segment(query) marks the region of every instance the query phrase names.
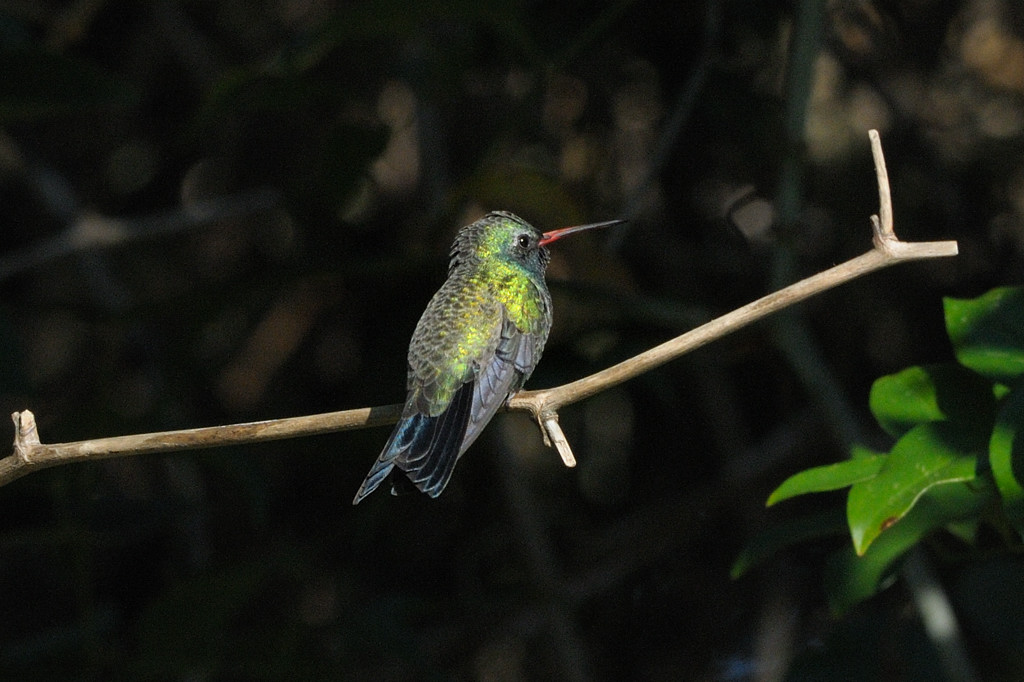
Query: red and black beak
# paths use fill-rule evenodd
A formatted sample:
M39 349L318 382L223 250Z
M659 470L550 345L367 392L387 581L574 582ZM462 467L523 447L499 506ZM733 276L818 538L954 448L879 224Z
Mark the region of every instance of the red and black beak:
M620 224L627 222L624 218L601 222L574 226L562 228L543 233L542 237L538 244L544 246L571 234L589 229L602 228Z

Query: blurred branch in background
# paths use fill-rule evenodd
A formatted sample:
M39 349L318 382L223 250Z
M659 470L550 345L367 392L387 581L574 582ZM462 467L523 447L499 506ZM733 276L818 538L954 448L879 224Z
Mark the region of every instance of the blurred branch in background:
M997 517L929 533L919 545L937 580L923 583L892 565L879 594L840 616L833 612L837 556L846 575L867 575L879 562L850 548L846 500L833 490L765 510L764 497L793 471L880 453L890 433L871 416L872 380L911 365L948 364L954 354L937 299L964 299L1019 279L1024 263L1024 26L1013 0L898 0L888 2L506 3L300 0L127 2L0 2L0 203L6 224L0 302L0 411L19 411L24 458L95 436L143 433L143 448L208 447L142 459L105 453L87 466L58 466L0 489L1 670L11 679L168 678L541 680L546 679L942 679L955 659L939 655L945 609L931 609L936 588L952 608L966 657L982 679L1020 679L1024 664L1024 560ZM635 216L631 229L585 239L554 254L549 273L557 317L544 359L528 388L563 387L869 249L863 219L874 210L876 189L864 133L874 128L884 136L902 240L956 239L961 256L887 270L831 290L561 411L553 393L521 394L489 430L442 499L384 498L355 512L338 502L386 434L387 408L346 413L355 432L294 438L324 428L320 412L397 401L409 333L438 282L453 228L490 209L508 209L544 226ZM281 194L277 205L203 224L188 212L234 201L263 186ZM536 434L531 407L580 454L577 469L564 469ZM763 551L740 579L732 579L748 544ZM142 231L149 219L177 224L153 239ZM126 447L120 438L84 441L94 449Z
M782 161L775 205L782 234L791 237L795 235L805 206L807 158L804 139L826 13L826 4L815 0L806 0L799 3L789 55L789 67L787 71L784 125L785 135L785 151ZM834 440L842 449L847 450L856 442L863 442L857 416L812 332L806 316L793 309L773 318L771 325L772 340L814 399ZM798 261L795 246L783 240L773 250L771 277L773 286L782 286L796 278ZM882 222L891 225L891 197L882 196L879 203ZM879 177L879 191L888 191L888 184ZM876 166L884 173L884 164L880 165L876 154Z
M979 679L963 642L957 617L947 594L923 550L918 548L910 552L902 568L902 575L912 595L925 630L935 647L948 680L955 682L974 682Z
M509 401L509 409L528 411L538 421L547 442L555 445L567 466L576 464L569 445L557 422L557 411L560 407L580 401L637 376L775 312L872 271L909 260L951 256L957 253L957 242L900 242L894 233L890 191L880 139L876 131L870 133L878 180L880 207L878 216L872 216L874 248L867 253L768 295L605 370L567 384L549 389L520 392ZM400 413L400 404L253 423L117 437L59 444L41 444L32 413L27 411L13 413L16 432L14 453L0 461L0 486L35 470L68 463L116 457L204 448L318 434L393 422Z
M197 202L156 215L133 219L102 215L86 211L76 215L67 227L55 236L31 246L0 257L0 282L56 259L95 249L122 246L141 239L150 239L199 228L230 218L236 218L265 211L275 206L280 200L279 194L271 189L265 188Z
M155 238L183 232L231 218L241 217L269 210L281 201L280 193L270 188L259 188L216 198L193 200L180 208L138 218L123 218L105 215L89 210L83 206L70 182L53 169L27 159L14 140L0 131L0 165L4 170L22 176L51 216L65 224L65 228L55 235L30 246L0 256L0 282L57 259L92 250L126 245L137 240Z
M722 26L722 8L720 2L712 2L707 4L704 20L704 41L699 55L686 81L677 94L671 113L662 125L652 153L647 161L642 174L627 196L622 216L629 221L625 227L607 235L607 245L613 250L621 248L634 226L636 219L644 212L645 204L649 201L652 183L664 169L671 155L678 147L678 141L697 104L699 95L703 90L720 46Z

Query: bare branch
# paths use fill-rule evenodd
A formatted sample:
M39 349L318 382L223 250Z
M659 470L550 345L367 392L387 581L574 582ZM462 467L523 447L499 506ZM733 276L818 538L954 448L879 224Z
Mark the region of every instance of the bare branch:
M187 231L225 219L263 212L280 202L275 190L263 188L202 201L150 217L135 219L125 219L84 211L76 215L66 228L52 238L0 257L0 281L4 280L57 259L87 250L120 246L136 240L149 239L168 234Z
M872 153L876 168L876 173L879 192L879 202L880 206L878 216L872 216L872 223L877 226L876 230L890 238L896 239L894 232L892 204L890 187L886 165L879 135L877 130L869 130L869 138L871 143Z
M542 430L545 436L545 442L550 446L555 447L562 459L565 466L571 468L576 466L576 460L567 439L558 422L558 414L553 412L542 414L541 423Z
M879 214L870 217L874 230L872 250L860 256L772 293L662 344L600 372L559 387L537 391L523 391L509 401L509 408L529 411L535 416L554 411L565 405L577 402L648 371L790 305L874 271L900 262L957 255L958 247L955 241L906 243L898 240L893 229L891 194L878 132L873 129L870 133L879 188L880 205Z
M582 400L644 373L781 309L878 269L906 261L957 255L957 243L953 241L908 243L899 241L894 233L890 189L879 137L876 131L870 131L872 147L876 165L880 202L879 214L871 217L874 248L865 254L777 291L605 370L562 386L542 390L521 392L510 399L508 409L530 412L541 427L547 443L556 447L567 467L576 465L573 453L558 423L557 412L559 408ZM257 422L55 444L41 444L32 413L27 411L13 413L16 431L13 454L0 461L0 486L35 470L67 463L144 454L161 453L290 438L393 423L400 415L402 405L384 406Z
M401 414L402 405L389 405L304 416L220 426L122 436L56 444L41 444L36 429L34 415L28 410L11 414L16 430L13 455L0 460L0 486L33 471L68 463L137 455L162 453L284 439L394 423Z

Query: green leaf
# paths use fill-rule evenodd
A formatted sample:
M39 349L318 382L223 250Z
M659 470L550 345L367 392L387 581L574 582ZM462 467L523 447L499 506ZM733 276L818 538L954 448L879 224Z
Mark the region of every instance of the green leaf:
M1024 538L1024 454L1024 381L1019 381L1003 405L996 419L989 445L989 459L994 480L1002 498L1003 506L1009 520Z
M856 458L833 464L806 469L786 479L768 498L765 506L771 506L781 501L800 495L841 489L877 476L888 455L873 455L865 457Z
M846 525L842 509L832 508L820 513L801 517L780 523L759 534L747 543L735 561L730 571L732 579L737 579L769 557L790 546L812 540L835 536L842 533Z
M959 362L981 374L994 380L1008 383L1024 374L1024 287L1007 287L994 289L975 299L944 299L944 305L947 330Z
M945 364L911 367L898 373L882 377L875 381L871 389L869 401L871 411L883 429L892 436L899 437L918 424L940 421L959 421L968 424L986 424L991 421L996 400L991 383L980 375L960 365Z
M937 485L974 480L976 468L976 453L983 447L971 435L949 421L915 426L897 442L877 476L852 485L847 502L847 516L854 547L858 555L862 555L879 535L905 516L926 491Z
M856 604L872 596L886 587L898 560L929 533L966 519L976 520L991 498L991 490L984 485L960 483L932 487L905 517L875 540L862 555L858 555L853 547L847 547L834 553L829 559L825 569L824 579L829 601L834 612L840 615Z

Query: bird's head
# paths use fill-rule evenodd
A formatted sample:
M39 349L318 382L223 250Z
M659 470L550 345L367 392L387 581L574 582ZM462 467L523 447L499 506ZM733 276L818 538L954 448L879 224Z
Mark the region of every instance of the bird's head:
M521 218L509 212L494 211L460 230L452 247L451 253L450 272L462 264L496 258L520 265L534 272L543 274L550 259L547 245L565 236L588 229L611 226L625 222L624 220L615 220L563 228L543 233Z

